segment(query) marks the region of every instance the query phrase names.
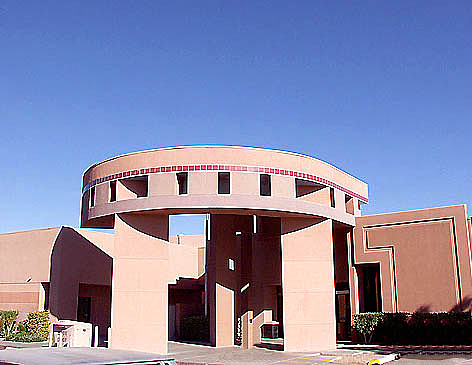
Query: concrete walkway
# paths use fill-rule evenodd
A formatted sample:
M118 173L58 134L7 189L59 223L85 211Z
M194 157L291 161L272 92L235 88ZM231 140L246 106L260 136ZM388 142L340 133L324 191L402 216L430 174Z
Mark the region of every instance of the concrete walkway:
M165 356L148 353L100 348L60 348L12 349L0 350L0 363L4 361L12 363L29 365L46 364L119 364L144 362L148 364L156 364L158 360L167 359L175 359L177 365L246 365L250 364L273 365L291 365L296 364L300 365L323 364L329 363L336 364L367 364L370 360L383 358L383 356L370 351L359 349L339 349L327 352L294 353L258 348L247 350L236 347L216 348L208 346L169 342L168 347L169 354Z
M97 365L110 364L137 364L135 363L148 364L171 365L175 363L171 361L168 362L164 360L170 357L149 353L121 350L114 350L103 348L65 348L16 348L0 350L0 364L5 363L9 364L40 365L49 364L47 365L82 364L93 364Z
M296 364L301 365L334 363L335 364L366 364L371 360L383 358L383 355L379 355L369 351L344 349L325 352L299 353L294 353L278 351L260 348L255 348L247 350L236 347L215 348L207 346L188 344L173 342L168 342L168 348L169 356L174 357L178 365L243 365L254 364L289 365Z

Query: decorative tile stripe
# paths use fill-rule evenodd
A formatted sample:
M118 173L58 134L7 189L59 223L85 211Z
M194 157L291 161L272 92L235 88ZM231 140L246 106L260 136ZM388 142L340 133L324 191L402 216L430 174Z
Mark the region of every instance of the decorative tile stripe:
M247 172L263 173L268 174L287 176L305 179L314 182L323 184L337 189L366 203L368 202L368 198L362 196L327 179L311 174L304 173L291 170L268 167L263 167L239 165L205 164L199 164L197 165L178 165L154 167L150 168L135 169L117 173L96 179L84 186L81 193L83 193L93 186L106 182L123 178L159 173L193 172L204 171L224 171Z

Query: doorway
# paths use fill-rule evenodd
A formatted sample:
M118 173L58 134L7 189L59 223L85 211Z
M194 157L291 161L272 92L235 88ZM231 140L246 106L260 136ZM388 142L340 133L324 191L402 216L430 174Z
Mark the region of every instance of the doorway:
M79 296L78 298L77 315L77 321L81 322L92 323L90 322L91 314L91 297L83 297Z

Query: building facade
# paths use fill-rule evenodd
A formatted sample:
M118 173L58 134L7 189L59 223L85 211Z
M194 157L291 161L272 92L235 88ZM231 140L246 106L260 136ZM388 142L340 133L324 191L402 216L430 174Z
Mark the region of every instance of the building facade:
M268 324L277 326L286 351L309 351L334 348L337 340L349 338L351 314L368 311L439 311L462 310L469 305L472 293L470 242L470 222L464 205L370 216L361 216L361 206L368 203L368 187L366 183L320 160L289 152L243 147L215 146L192 146L143 151L116 157L93 165L83 175L81 229L61 228L63 234L70 229L65 251L80 248L76 241L86 241L85 247L95 247L97 258L83 250L83 264L70 273L52 277L55 265L51 264L56 240L44 244L44 255L30 259L44 266L44 274L33 276L29 283L22 282L24 263L16 266L20 272L16 277L0 273L0 308L14 305L15 291L37 282L39 308L47 300L47 307L61 319L73 319L97 316L88 301L110 303L111 310L103 309L102 327L110 324L112 337L108 339L110 347L166 353L168 338L178 338L180 319L197 314L206 315L209 320L209 342L215 347L230 346L240 340L245 348L261 341L261 326ZM205 235L194 237L169 237L169 215L184 214L207 214ZM15 234L0 235L0 248L8 246L15 252ZM55 281L76 283L58 296L52 289L60 285ZM114 229L112 234L91 233L83 228ZM39 237L38 231L30 231L29 238ZM107 277L108 283L101 279L97 270ZM61 305L71 311L63 315Z

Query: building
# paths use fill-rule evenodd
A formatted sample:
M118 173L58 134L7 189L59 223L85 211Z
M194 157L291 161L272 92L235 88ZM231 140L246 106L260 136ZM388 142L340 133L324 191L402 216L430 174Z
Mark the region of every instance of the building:
M243 346L248 347L260 341L262 324L277 326L286 351L310 351L335 347L336 341L349 336L351 314L365 311L438 311L461 310L470 304L472 296L470 241L471 224L464 205L368 216L361 216L361 206L368 203L368 187L366 183L322 161L295 153L255 148L219 146L192 146L143 151L116 157L93 165L83 175L81 229L61 228L0 235L0 250L10 252L1 264L9 268L0 272L0 308L11 308L21 302L21 308L49 308L59 319L82 319L99 325L105 337L105 327L111 326L110 347L167 353L167 338L178 338L180 319L202 313L209 318L210 343L217 347L233 345L241 336ZM205 236L169 237L169 215L183 213L207 214ZM113 234L91 232L83 228L114 229ZM32 254L35 242L41 242L41 254Z

